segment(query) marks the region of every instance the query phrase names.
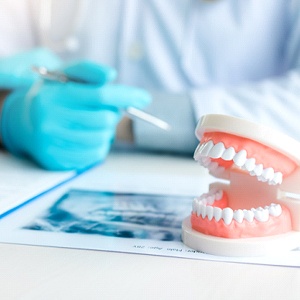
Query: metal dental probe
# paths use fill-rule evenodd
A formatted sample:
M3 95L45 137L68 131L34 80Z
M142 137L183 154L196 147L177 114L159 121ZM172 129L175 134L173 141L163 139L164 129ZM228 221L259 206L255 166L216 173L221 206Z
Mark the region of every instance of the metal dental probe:
M84 84L89 84L89 82L81 79L71 77L61 72L57 71L51 71L44 67L34 66L32 66L32 70L39 75L42 79L59 82L63 83L72 82ZM125 109L125 111L129 117L135 117L152 124L162 129L167 131L171 129L170 125L164 121L156 117L136 108L132 107L129 107Z

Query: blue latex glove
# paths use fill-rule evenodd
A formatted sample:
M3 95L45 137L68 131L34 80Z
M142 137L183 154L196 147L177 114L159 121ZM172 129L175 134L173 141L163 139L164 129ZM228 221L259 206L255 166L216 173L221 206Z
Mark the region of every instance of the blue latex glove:
M142 108L150 102L150 95L143 90L127 86L106 84L115 78L116 72L110 68L83 61L63 69L66 74L93 82L93 84L61 83L46 81L39 85L35 82L33 86L29 87L25 84L12 92L5 101L2 114L1 129L3 143L8 150L18 155L28 155L45 168L55 170L83 169L103 160L108 153L115 134L116 127L122 115L122 109L131 106L138 108ZM0 84L3 77L0 70Z

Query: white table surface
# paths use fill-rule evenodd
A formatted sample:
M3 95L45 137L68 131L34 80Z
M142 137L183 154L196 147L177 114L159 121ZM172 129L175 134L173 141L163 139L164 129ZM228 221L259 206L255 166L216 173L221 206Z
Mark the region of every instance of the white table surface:
M300 268L295 268L218 262L199 260L97 251L7 244L0 244L0 299L300 299ZM159 167L159 174L178 174L179 178L185 178L197 181L198 173L202 172L193 160L189 158L161 156L125 155L118 155L112 154L102 167L119 172L134 172L141 168L146 172L157 172Z

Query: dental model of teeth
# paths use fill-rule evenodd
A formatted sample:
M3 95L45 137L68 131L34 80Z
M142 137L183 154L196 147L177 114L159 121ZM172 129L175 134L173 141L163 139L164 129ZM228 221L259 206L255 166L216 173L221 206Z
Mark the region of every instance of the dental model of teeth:
M290 198L289 194L300 195L300 143L287 136L260 125L237 118L223 115L206 115L200 119L195 132L197 137L200 142L194 153L194 159L202 166L208 169L210 174L225 181L212 183L209 187L209 192L194 198L190 215L182 222L182 239L185 244L193 249L215 255L238 256L260 256L294 249L300 246L300 200L296 198Z
M235 149L231 147L226 148L224 144L221 142L214 144L212 140L210 140L207 142L199 144L196 150L195 149L194 159L199 162L199 164L207 168L211 173L219 174L225 171L224 167L218 165L216 161L211 160L221 158L225 161L234 161L235 166L239 167L243 170L247 171L251 176L256 176L259 181L266 182L270 185L276 185L282 183L283 175L281 172L275 172L273 168L269 167L265 169L262 164L256 164L255 158L247 158L247 151L243 149L236 153Z

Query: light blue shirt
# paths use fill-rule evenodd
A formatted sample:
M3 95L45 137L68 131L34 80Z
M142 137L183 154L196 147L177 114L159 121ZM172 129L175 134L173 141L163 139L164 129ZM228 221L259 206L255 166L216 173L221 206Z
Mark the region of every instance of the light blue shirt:
M135 122L134 127L137 147L191 153L196 143L194 131L198 118L207 113L219 113L237 116L265 124L282 131L300 140L300 130L298 124L300 109L300 0L218 0L214 1L188 0L89 0L85 13L76 26L69 26L72 22L71 14L72 9L66 9L79 1L61 0L57 6L53 5L53 28L47 32L42 32L37 18L38 12L36 5L30 6L35 22L29 22L23 14L8 10L1 6L26 6L12 2L0 5L0 16L8 20L11 15L12 24L23 29L14 35L9 28L2 28L0 50L5 55L5 49L20 51L41 44L54 49L55 43L50 43L44 36L58 36L61 41L71 34L79 40L79 47L75 52L65 51L61 54L69 59L78 58L86 58L114 66L119 74L118 81L124 84L134 85L147 89L153 93L154 101L148 110L172 124L174 130L168 134L141 122ZM25 44L24 35L29 36Z

